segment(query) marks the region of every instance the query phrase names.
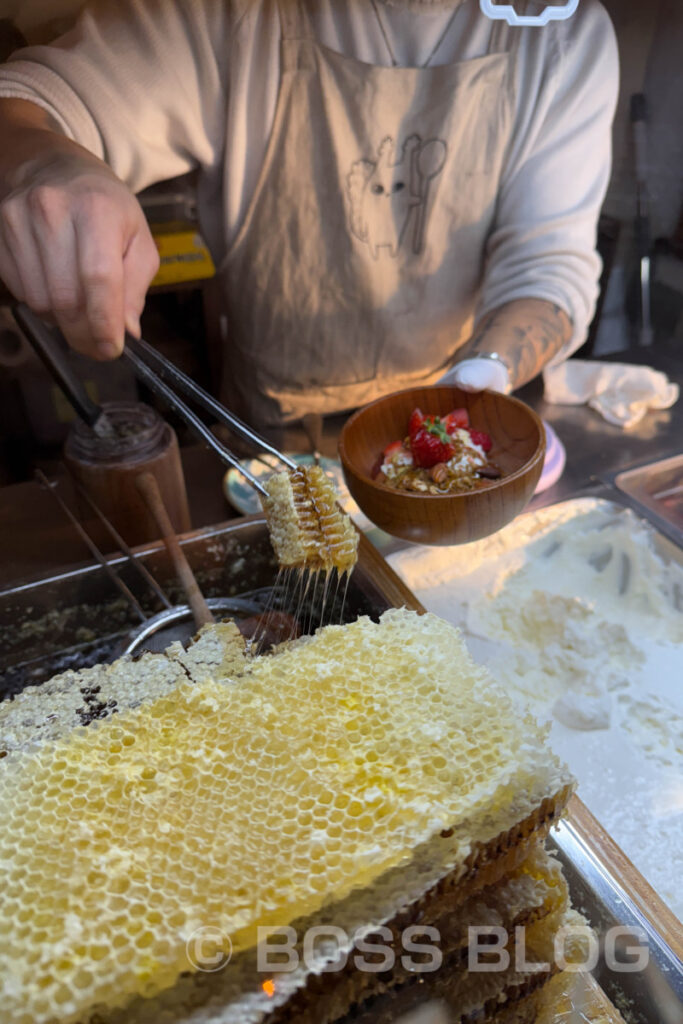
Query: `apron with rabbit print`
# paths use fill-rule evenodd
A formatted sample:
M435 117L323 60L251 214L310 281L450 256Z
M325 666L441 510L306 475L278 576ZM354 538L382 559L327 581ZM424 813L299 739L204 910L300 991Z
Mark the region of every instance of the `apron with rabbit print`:
M330 413L349 409L401 388L434 381L446 369L458 347L469 337L514 105L509 52L499 52L454 65L418 68L373 66L336 53L315 41L301 0L280 0L282 80L264 165L242 228L221 265L217 283L227 304L227 332L222 397L230 407L252 423L265 428L294 420L307 412Z

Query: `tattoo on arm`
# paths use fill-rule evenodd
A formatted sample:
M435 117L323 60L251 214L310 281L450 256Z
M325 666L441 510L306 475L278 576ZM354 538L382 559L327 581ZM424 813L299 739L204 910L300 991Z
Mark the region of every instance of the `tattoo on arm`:
M571 337L572 325L568 316L560 307L546 300L520 299L509 303L489 313L478 322L469 341L457 352L460 358L472 357L482 352L497 352L509 364L513 389L517 388L534 378Z

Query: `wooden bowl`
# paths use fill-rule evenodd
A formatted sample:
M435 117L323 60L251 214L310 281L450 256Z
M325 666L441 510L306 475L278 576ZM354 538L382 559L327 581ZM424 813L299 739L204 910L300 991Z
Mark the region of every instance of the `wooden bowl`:
M545 434L541 420L530 408L516 398L489 391L469 393L452 386L434 386L408 389L376 400L353 414L343 427L339 443L341 463L350 493L366 516L385 532L412 542L433 545L451 545L473 541L493 533L511 521L531 499L542 471L545 451ZM428 495L398 490L374 480L371 473L387 444L407 435L409 417L416 406L428 415L445 415L454 408L466 407L472 427L487 432L493 441L490 457L501 470L503 476L474 491L456 494Z

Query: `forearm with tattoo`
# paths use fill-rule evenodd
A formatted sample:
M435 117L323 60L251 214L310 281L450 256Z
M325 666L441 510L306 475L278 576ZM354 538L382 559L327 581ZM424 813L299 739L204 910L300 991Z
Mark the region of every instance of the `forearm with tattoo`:
M485 315L476 325L471 338L458 351L458 359L473 357L479 353L496 352L503 358L510 368L512 387L516 389L536 376L571 337L572 323L566 313L558 306L546 300L528 299L519 299L506 304Z

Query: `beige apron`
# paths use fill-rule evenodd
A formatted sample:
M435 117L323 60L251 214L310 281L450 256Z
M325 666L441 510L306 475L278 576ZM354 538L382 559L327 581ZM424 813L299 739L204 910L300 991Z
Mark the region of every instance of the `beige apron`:
M498 51L460 64L421 68L375 67L332 51L315 40L302 0L279 0L281 27L281 84L265 160L245 221L219 270L218 284L227 303L227 334L222 395L229 407L255 425L265 429L312 412L329 413L349 409L396 389L437 380L471 332L473 312L483 272L485 242L493 219L498 185L514 110L510 53ZM509 49L502 22L493 26L491 51Z

